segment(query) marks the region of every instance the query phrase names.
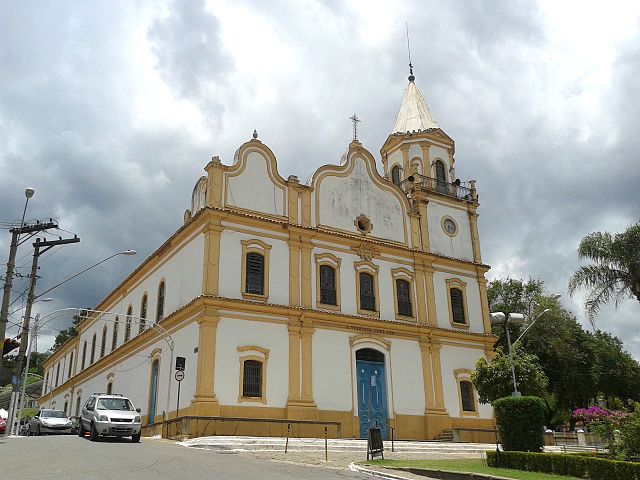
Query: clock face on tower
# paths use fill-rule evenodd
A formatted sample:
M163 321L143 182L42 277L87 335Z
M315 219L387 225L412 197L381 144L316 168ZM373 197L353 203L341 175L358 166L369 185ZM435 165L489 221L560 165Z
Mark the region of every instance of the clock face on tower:
M446 234L450 236L455 236L457 233L457 225L453 219L448 217L444 217L442 221L442 227Z

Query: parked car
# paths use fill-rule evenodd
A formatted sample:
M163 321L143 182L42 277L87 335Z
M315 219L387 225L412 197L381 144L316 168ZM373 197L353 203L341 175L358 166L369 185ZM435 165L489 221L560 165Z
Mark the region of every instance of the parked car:
M71 433L74 434L78 434L80 421L81 416L71 416L70 418L72 422L72 426Z
M140 442L141 428L140 408L136 409L130 399L120 394L114 394L94 393L85 404L82 410L78 433L79 437L84 437L86 432L89 432L91 441L97 441L100 436L130 437L134 443Z
M0 417L0 434L4 434L6 430L6 419Z
M62 410L46 409L42 409L30 420L27 435L40 435L46 433L71 433L72 423L69 417Z

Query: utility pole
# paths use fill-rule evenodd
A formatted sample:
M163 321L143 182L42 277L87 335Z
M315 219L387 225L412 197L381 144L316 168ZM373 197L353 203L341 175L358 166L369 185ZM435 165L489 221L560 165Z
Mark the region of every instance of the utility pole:
M38 257L55 246L72 243L77 243L81 240L75 235L74 238L68 239L58 238L60 240L42 241L38 238L34 244L34 250L29 289L26 304L23 323L22 327L21 340L15 368L15 378L19 380L14 383L9 411L9 419L11 419L11 432L13 432L15 423L16 405L20 382L24 364L25 354L29 338L29 329L32 306L37 297L34 293L37 279Z
M0 312L0 352L4 351L4 342L8 317L8 311L10 303L10 299L17 249L20 243L19 238L22 233L34 233L58 227L57 223L50 219L49 222L38 223L31 225L23 225L11 229L12 237L5 281L2 304ZM0 357L3 355L0 353Z

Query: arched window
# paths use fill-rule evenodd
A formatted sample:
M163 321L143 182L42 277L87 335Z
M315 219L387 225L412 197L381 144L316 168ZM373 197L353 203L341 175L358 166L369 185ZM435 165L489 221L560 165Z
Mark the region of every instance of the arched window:
M58 385L59 379L60 366L60 363L57 364L56 372L55 383L55 387L59 386Z
M144 331L146 322L147 314L147 310L148 298L146 294L142 298L140 310L140 314L139 333L141 333Z
M106 324L103 328L102 337L102 339L100 351L100 358L104 357L104 356L106 352L107 332L107 327Z
M444 164L442 161L438 160L435 164L435 168L437 184L437 189L439 192L446 193L447 189L447 185L446 172Z
M165 292L165 282L161 280L158 290L157 310L156 315L156 323L161 321L164 317Z
M376 311L376 306L375 289L374 278L371 274L364 272L359 272L360 296L360 309L370 311Z
M124 340L125 342L129 341L129 340L131 336L131 324L132 306L130 305L127 310L127 313L125 321L125 333Z
M68 378L71 378L72 374L72 369L73 365L74 355L73 350L70 354L68 372Z
M94 363L95 358L96 344L96 334L94 333L93 335L91 347L90 361L90 365Z
M84 370L86 361L86 356L87 344L86 339L83 343L82 358L81 366L81 370Z
M157 359L153 361L152 365L149 396L149 404L148 423L151 424L155 423L156 405L157 399L157 395L159 376L159 360Z
M262 374L263 376L262 362L254 360L245 360L243 363L243 397L262 397Z
M411 317L413 316L411 300L411 295L410 284L407 280L397 279L396 282L396 289L398 309L398 314L404 316Z
M67 413L68 406L68 402L66 399L65 401L63 410L66 415Z
M401 181L401 171L400 166L396 165L392 167L391 173L391 177L392 181L394 184L399 186Z
M356 351L356 360L366 361L373 362L384 362L384 354L375 349L367 348L363 348Z
M466 324L463 291L458 288L450 288L450 296L452 312L452 319L454 323Z
M320 278L320 303L330 305L337 305L336 284L336 269L327 265L321 265L319 274Z
M475 412L476 410L472 383L469 381L459 381L462 406L462 410L465 412Z
M78 394L76 403L75 416L79 416L80 412L81 402L81 394Z
M246 256L246 288L245 293L259 295L264 295L264 256L255 252L249 252Z
M116 315L113 327L112 342L112 351L116 349L117 347L118 333L119 323L119 319Z
M112 392L113 382L109 382L107 386L107 389L106 393L110 395Z

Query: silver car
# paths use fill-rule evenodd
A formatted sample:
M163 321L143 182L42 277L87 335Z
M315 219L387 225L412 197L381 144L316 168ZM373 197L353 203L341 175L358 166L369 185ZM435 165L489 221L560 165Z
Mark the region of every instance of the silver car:
M70 418L66 415L64 411L52 409L42 409L30 420L27 429L27 435L40 435L50 433L63 433L67 434L71 433L72 425Z
M139 442L141 435L141 427L140 408L136 409L128 398L118 394L93 394L82 409L78 432L80 437L84 437L86 432L90 432L90 439L95 442L100 436L131 437L133 442Z

